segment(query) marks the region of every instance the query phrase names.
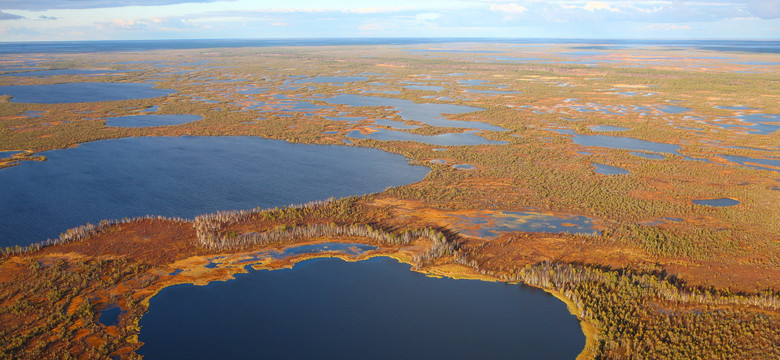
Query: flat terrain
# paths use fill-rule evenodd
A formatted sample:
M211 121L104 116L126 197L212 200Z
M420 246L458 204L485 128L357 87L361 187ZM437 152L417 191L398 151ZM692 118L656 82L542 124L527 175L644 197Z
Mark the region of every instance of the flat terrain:
M780 358L780 55L647 46L582 48L579 44L534 45L467 43L431 45L243 48L76 54L3 55L0 63L59 69L98 69L106 73L74 74L0 70L0 94L11 86L68 83L153 83L171 94L149 98L92 102L20 103L10 95L0 95L0 168L46 159L41 153L106 139L155 136L254 136L305 143L376 148L401 155L432 170L422 181L374 194L306 206L202 216L194 220L147 217L74 230L52 246L10 245L0 265L0 358L90 358L113 355L136 358L138 322L154 293L170 285L225 280L244 269L236 264L249 258L256 268L280 268L319 254L303 254L279 260L252 256L260 252L322 242L366 243L379 247L356 257L327 253L353 260L373 256L394 256L427 274L524 283L549 291L567 303L589 338L581 358ZM189 122L138 127L107 126L108 118L150 115L198 115ZM106 326L98 321L100 309L118 305L123 311L118 325ZM397 240L404 231L416 231L409 241Z

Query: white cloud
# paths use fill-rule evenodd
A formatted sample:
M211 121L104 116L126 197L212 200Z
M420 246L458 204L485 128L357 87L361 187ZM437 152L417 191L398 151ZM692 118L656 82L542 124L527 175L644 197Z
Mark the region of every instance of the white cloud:
M153 6L170 5L188 3L202 3L222 1L225 0L1 0L0 5L3 9L31 10L35 11L55 9L87 9L106 8L135 6Z
M507 4L491 4L489 7L491 11L498 12L513 14L520 14L525 12L529 9L524 6L513 3L509 3Z
M415 20L420 21L431 21L436 19L440 17L441 15L437 13L420 13L422 14L418 14L415 16Z
M620 10L616 8L610 6L608 3L600 1L588 1L583 7L583 9L591 11L602 10L606 10L614 12L619 12Z

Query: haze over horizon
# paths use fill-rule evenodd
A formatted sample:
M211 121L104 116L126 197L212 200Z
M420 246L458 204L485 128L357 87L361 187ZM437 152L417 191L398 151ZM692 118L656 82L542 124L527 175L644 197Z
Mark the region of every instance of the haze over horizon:
M123 40L253 38L330 38L425 37L543 38L648 39L780 39L780 0L720 0L692 1L634 0L612 1L555 0L550 1L530 0L521 1L507 0L382 0L369 2L354 0L332 1L288 0L283 8L264 2L245 0L214 1L210 0L0 0L0 42L31 41Z

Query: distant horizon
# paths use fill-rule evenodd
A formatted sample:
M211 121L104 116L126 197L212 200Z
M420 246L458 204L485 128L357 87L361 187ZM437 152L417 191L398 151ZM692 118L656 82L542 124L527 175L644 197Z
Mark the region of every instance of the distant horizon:
M255 40L260 41L291 40L360 40L364 39L373 40L379 40L383 39L392 40L503 40L551 40L560 41L564 40L583 41L651 41L663 42L684 41L780 41L780 37L772 38L686 38L659 38L627 37L623 38L611 37L500 37L445 37L423 36L417 37L395 36L368 36L352 37L346 36L330 37L299 37L291 36L289 37L244 37L200 38L165 38L145 39L141 38L135 39L100 39L78 40L20 40L0 41L0 44L25 43L68 43L91 42L154 42L177 41L217 41L221 40L238 41Z
M463 50L449 47L456 47L463 43L482 44L501 44L519 46L525 45L530 46L542 44L565 45L581 45L582 49L603 50L616 50L639 46L676 47L686 47L704 50L774 54L780 54L780 40L774 39L666 39L548 38L526 38L448 37L324 37L291 38L220 38L192 39L88 40L66 41L34 41L0 42L0 54L45 53L71 53L198 49L219 48L310 46L413 46L428 45L431 51Z

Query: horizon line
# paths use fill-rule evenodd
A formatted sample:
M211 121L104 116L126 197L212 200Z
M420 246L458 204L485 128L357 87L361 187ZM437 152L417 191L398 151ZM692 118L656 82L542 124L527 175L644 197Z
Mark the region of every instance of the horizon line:
M780 38L687 38L683 37L677 38L654 38L632 37L621 38L617 37L585 37L581 38L573 37L395 37L389 36L387 37L291 37L257 38L174 38L148 39L103 39L81 40L22 40L0 41L0 44L41 43L64 43L87 42L123 42L146 41L152 42L159 41L217 41L221 40L232 41L265 41L288 40L403 40L501 40L505 41L510 40L587 40L592 41L596 40L603 41L780 41Z

